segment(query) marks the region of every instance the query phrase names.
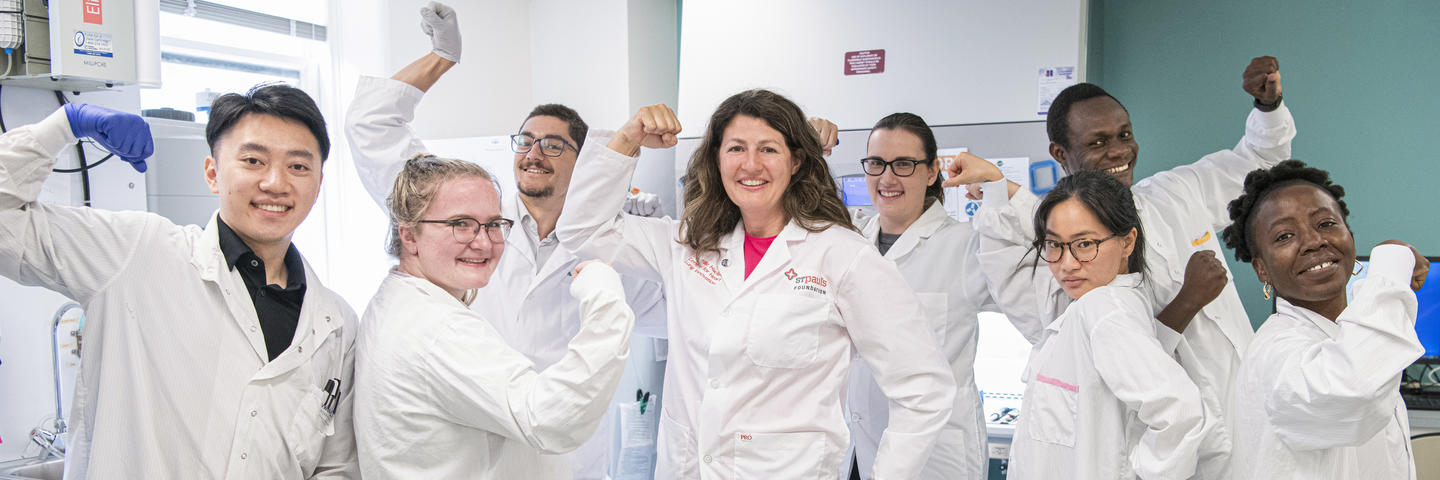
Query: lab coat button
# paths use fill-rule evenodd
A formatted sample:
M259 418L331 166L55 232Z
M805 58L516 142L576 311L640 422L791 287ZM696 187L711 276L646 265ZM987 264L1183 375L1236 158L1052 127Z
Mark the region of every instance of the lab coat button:
M248 454L247 453L242 453L240 456L241 461L242 460L246 460L248 458Z
M721 388L720 387L720 383L716 380L711 380L709 383L710 388L715 389Z
M256 325L252 325L250 328L251 333L252 332L256 332L257 331L257 327Z
M860 414L856 413L852 413L852 421L855 422L860 422L862 418Z
M252 267L258 267L258 261L256 260L252 260L250 263Z
M253 409L250 413L251 418L252 417L256 417L258 415L258 411L254 410Z
M703 458L703 462L707 464L711 463L713 459L711 455L705 455Z

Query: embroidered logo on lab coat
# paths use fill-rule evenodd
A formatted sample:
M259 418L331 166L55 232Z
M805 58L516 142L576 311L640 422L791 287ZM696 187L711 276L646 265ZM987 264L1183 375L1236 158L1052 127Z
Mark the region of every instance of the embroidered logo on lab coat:
M692 256L686 259L685 264L690 271L695 272L698 276L712 285L717 284L721 279L721 271L708 261Z
M805 275L798 274L794 268L789 268L784 274L786 278L794 283L793 290L799 290L810 291L825 295L828 291L828 281L821 276Z

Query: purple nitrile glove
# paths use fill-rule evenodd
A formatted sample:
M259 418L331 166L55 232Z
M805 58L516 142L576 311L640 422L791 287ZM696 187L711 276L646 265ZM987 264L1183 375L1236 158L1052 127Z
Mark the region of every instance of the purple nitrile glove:
M145 160L153 154L154 142L148 125L140 116L93 105L68 103L63 106L73 134L78 138L89 137L104 148L129 163L139 172L144 172L148 169Z

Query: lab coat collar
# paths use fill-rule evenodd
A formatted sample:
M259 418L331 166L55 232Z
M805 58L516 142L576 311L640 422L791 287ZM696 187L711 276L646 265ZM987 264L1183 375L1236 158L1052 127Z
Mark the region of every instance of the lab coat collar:
M1318 313L1302 307L1295 306L1283 298L1276 297L1276 312L1279 314L1301 319L1313 324L1323 332L1331 339L1337 339L1339 332L1339 327L1337 323L1331 321Z
M316 275L313 267L301 256L307 288L303 297L301 310L292 347L299 345L306 347L306 352L288 350L271 362L262 334L256 331L247 335L253 351L264 366L256 375L256 380L276 377L289 371L310 358L324 340L344 322L340 306L336 305ZM219 246L218 209L192 247L191 263L202 280L218 284L233 320L242 331L248 331L247 324L259 321L253 303L237 272L231 271Z
M937 201L924 211L905 231L883 256L896 262L914 250L923 239L927 239L945 225L948 214L941 203ZM870 243L874 244L880 232L879 221L879 216L877 215L868 220L862 230L862 234Z
M1143 280L1141 274L1137 273L1130 273L1118 275L1106 286L1121 288L1140 288ZM1063 314L1046 326L1047 336L1054 332L1058 332L1063 324L1067 315ZM1072 307L1078 299L1071 302Z
M792 220L786 226L771 244L760 261L747 279L744 274L744 242L745 234L743 222L737 222L732 232L723 238L720 243L721 273L722 279L736 296L753 283L750 278L761 278L777 271L790 260L789 243L802 241L811 233Z
M507 249L513 247L518 258L509 261L522 261L533 267L528 270L537 281L530 282L530 289L541 284L537 279L542 279L562 270L568 272L568 266L575 257L562 245L557 245L543 265L537 265L534 260L540 248L539 244L538 231L532 232L526 224L538 225L523 203L518 191L510 197L511 202L502 203L502 217L515 220L520 232L512 231L506 240ZM502 255L502 259L512 256L508 251ZM552 231L552 236L557 235Z

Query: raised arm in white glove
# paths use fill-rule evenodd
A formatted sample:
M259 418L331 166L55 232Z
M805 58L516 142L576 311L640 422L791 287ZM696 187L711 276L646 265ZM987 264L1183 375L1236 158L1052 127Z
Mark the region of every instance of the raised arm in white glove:
M461 38L455 11L449 6L432 0L427 6L421 8L422 26L422 31L431 38L433 53L449 61L459 63L461 54Z

